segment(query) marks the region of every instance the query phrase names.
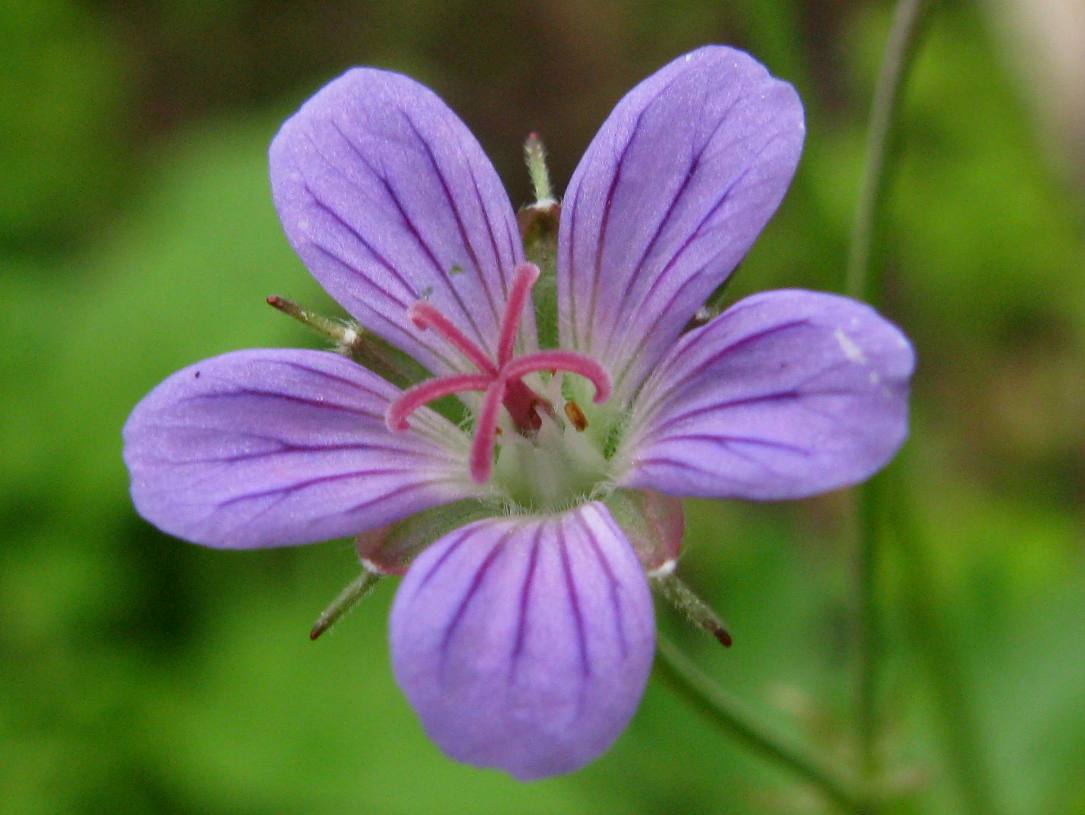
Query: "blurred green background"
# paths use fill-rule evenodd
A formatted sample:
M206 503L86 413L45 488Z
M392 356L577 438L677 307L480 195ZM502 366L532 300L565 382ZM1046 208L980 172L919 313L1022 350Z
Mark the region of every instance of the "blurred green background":
M120 427L136 400L174 369L243 346L316 346L308 335L262 303L271 292L334 309L287 246L270 202L265 150L279 123L325 81L354 63L399 68L436 89L475 131L519 204L529 199L519 144L533 128L545 137L559 187L620 94L671 57L708 41L741 45L798 87L807 109L808 145L790 196L743 266L732 295L785 285L839 290L862 163L866 113L892 9L885 2L821 1L475 3L464 0L316 4L249 0L189 3L25 1L0 5L0 373L0 811L7 813L741 813L821 811L816 795L716 731L656 680L629 729L609 753L581 773L530 785L447 761L426 739L390 675L385 634L390 584L316 644L305 636L318 611L357 572L349 540L284 551L237 553L204 550L161 535L133 514L120 453ZM886 312L912 335L919 353L913 424L894 507L907 530L881 562L883 756L908 791L894 813L962 812L949 733L933 692L938 670L960 670L992 791L1007 813L1085 813L1085 128L1078 80L1084 32L1051 17L1080 3L942 3L906 97L904 147L885 236ZM690 503L682 574L730 619L737 644L726 653L660 608L660 621L715 678L784 731L809 739L827 761L848 759L851 703L849 495L843 493L789 505ZM914 604L919 594L935 608L935 631ZM928 561L918 580L909 551Z

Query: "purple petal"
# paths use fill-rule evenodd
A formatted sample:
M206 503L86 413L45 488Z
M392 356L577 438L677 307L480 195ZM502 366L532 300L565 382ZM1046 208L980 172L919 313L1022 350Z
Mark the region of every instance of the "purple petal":
M165 380L137 405L124 428L125 459L131 473L133 501L141 515L167 533L212 547L245 548L304 543L348 535L398 519L422 509L477 493L466 467L468 440L447 421L427 409L414 414L412 432L392 434L384 426L384 410L399 390L365 369L333 353L295 350L250 350L223 355L186 368Z
M593 502L559 516L480 521L440 539L413 563L397 594L391 617L391 650L396 677L431 738L452 758L477 765L500 768L523 780L574 771L606 750L626 726L643 692L654 653L654 615L645 576L630 545L603 505Z
M349 71L326 86L281 127L270 148L271 179L275 204L289 239L318 281L363 325L438 372L469 370L470 366L432 332L422 333L408 323L407 308L419 298L427 298L484 349L496 352L499 322L514 267L522 258L522 248L510 202L490 162L466 127L434 93L405 76L380 70L361 68Z
M619 456L629 461L623 484L679 495L773 500L804 497L862 481L887 463L907 435L909 381L914 367L914 352L904 335L867 305L835 295L793 290L764 293L741 301L707 325L684 336L663 361L638 396L631 425Z
M801 150L805 127L800 101L791 86L770 76L763 66L741 51L712 45L680 57L635 87L615 108L589 147L572 178L563 203L559 235L558 278L562 343L595 357L613 374L618 397L631 395L707 297L729 275L777 207L793 175Z

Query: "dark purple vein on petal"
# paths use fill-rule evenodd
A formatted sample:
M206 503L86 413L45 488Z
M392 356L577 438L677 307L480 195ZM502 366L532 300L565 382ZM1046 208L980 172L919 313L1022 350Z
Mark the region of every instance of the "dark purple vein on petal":
M504 551L505 546L514 533L513 529L503 535L493 546L477 569L453 616L446 625L442 637L440 649L442 666L446 660L452 638L459 627L469 606L483 584L487 573L500 554Z
M339 375L326 370L295 361L271 358L266 361L272 365L284 367L310 374L327 381L339 383L346 386L352 390L361 392L386 406L394 399L396 394L381 393L358 379ZM388 390L393 390L390 386Z
M177 400L177 405L193 401L241 398L257 398L284 401L318 409L342 412L371 419L383 420L383 414L351 406L319 399L309 398L278 392L262 390L254 388L241 388L236 390L203 394L193 394Z
M636 313L645 308L655 293L670 275L674 267L689 248L701 235L701 229L729 199L731 192L746 174L747 170L732 183L704 217L698 227L675 253L651 283L632 312ZM633 360L641 353L659 325L669 314L671 307L677 300L677 291L663 308L656 310L657 316L650 330L644 333L635 352L630 356ZM689 283L698 278L713 265L720 254L730 248L726 247L698 270L679 285L678 291L684 291ZM622 337L623 342L628 336L630 321L627 325Z
M454 218L463 245L467 252L479 278L479 284L486 296L496 324L500 323L501 317L486 280L486 275L465 227L456 201L452 194L448 182L440 168L432 149L427 140L422 136L415 123L405 109L400 112L423 149L433 170L439 181L450 210ZM442 275L449 285L449 289L455 292L461 307L470 320L483 347L493 351L483 338L471 312L465 307L445 269ZM484 210L481 217L486 221L486 214Z
M215 505L220 509L242 502L261 498L281 495L287 497L300 491L318 485L370 476L396 475L411 472L412 468L397 467L393 468L380 468L365 470L358 470L315 477L281 486L235 496L219 502Z
M436 359L444 364L451 370L458 369L440 349L411 333L402 325L392 320L385 314L373 307L371 303L355 292L342 292L336 297L344 306L348 306L347 300L354 304L354 308L385 325L395 335L403 337L407 342L398 344L400 348L410 348L412 343L419 345ZM304 245L323 255L326 260L340 265L356 278L357 282L376 291L391 300L396 307L406 309L402 302L388 293L371 279L352 266L326 247L308 240ZM367 329L372 329L372 324L362 321Z
M494 259L494 267L501 289L502 302L507 301L508 297L507 283L505 277L506 266L511 269L511 264L515 263L515 254L510 256L507 264L503 262L493 230L493 224L490 213L483 198L473 164L467 156L461 143L457 140L457 145L471 180L479 210L488 235ZM486 290L493 306L493 301L487 284ZM495 318L500 325L501 316L495 313ZM508 225L506 219L506 230Z
M373 256L379 265L383 266L402 287L407 295L413 299L417 299L417 293L411 285L399 272L390 261L386 258L341 214L322 199L309 184L308 179L303 182L303 189L310 197L313 205L331 218ZM399 304L406 307L407 303L375 283L371 284ZM321 154L322 159L327 163L327 159ZM354 268L344 262L350 268Z
M613 200L622 175L625 161L634 143L640 134L645 115L674 84L686 74L686 69L680 69L646 100L636 115L627 139L620 152L607 193L601 218L599 235L596 246L596 253L589 311L588 333L585 341L587 346L591 347L598 297L602 262L613 204Z
M725 475L707 468L702 467L687 460L674 458L669 456L656 455L635 459L634 464L634 469L648 469L654 467L663 468L668 467L693 473L699 476L707 476L716 481L722 480L746 489L760 487L763 482L737 478L732 475Z
M853 395L851 391L834 389L816 390L806 390L789 389L782 391L773 391L768 393L729 399L719 402L695 408L667 417L665 421L653 430L653 434L665 436L669 429L682 422L710 413L757 404L784 402L792 402L802 399Z
M513 683L527 636L528 622L528 614L534 578L538 561L541 537L544 527L544 522L540 522L536 529L529 558L529 562L519 594L517 625L512 652L510 656L509 683Z
M667 372L675 368L678 364L691 350L698 347L697 338L720 329L723 325L718 318L701 329L690 331L680 337L665 360L665 367L660 366L648 377L638 395L642 406L638 408L638 421L643 422L639 417L648 415L648 409L644 405L651 405L651 410L655 407L651 400L656 399L659 394L655 393L661 380L665 380ZM675 302L689 285L714 263L711 259L683 283L659 312L637 349L636 354L640 354L647 341L647 337L654 333L659 324L670 311ZM761 303L747 303L741 302L727 310L726 315L729 323L737 316L751 310L761 307ZM619 376L618 381L626 376L636 358L633 354Z
M415 591L415 597L419 591L425 587L429 582L455 552L469 539L479 531L478 526L469 526L460 530L460 537L451 543L432 566L419 583Z
M623 285L621 294L613 311L616 315L620 315L633 288L635 282L642 272L642 267L676 211L695 177L706 151L721 128L727 121L732 111L739 101L737 95L722 114L710 133L692 157L682 181L662 216L652 237L643 250L639 259L633 265ZM601 355L607 357L613 344L614 332L612 328L606 347ZM623 332L623 341L628 334L628 323Z
M430 458L430 453L422 451L388 445L360 443L350 443L323 445L297 445L283 441L278 448L213 457L204 457L180 460L154 456L148 456L146 460L159 464L181 467L195 465L237 463L279 456L289 456L299 454L307 455L354 451L383 452L405 457Z
M683 296L687 289L695 284L701 276L703 269L688 276L677 288L663 308L659 310L648 329L642 332L642 336L634 353L630 354L622 370L615 379L615 388L623 386L625 379L633 368L638 358L643 352L645 347L654 335L656 330L660 324L668 315L673 304Z
M675 394L713 365L729 354L751 343L763 340L771 336L797 328L810 326L811 322L804 318L777 324L746 335L713 352L710 356L692 366L676 381L669 382L665 393L658 395L655 400L641 409L641 421L645 422L660 406L673 398ZM676 360L668 360L668 368L673 368ZM681 349L680 355L687 351L691 344Z
M652 444L660 444L685 441L702 442L727 446L734 444L743 444L758 447L770 448L792 453L805 457L809 457L813 454L810 449L793 444L755 437L708 433L687 433L672 435L662 435L655 438Z
M433 480L418 482L402 486L390 492L379 495L360 504L337 513L339 515L347 515L397 496L441 483L444 479L431 479ZM289 497L289 494L284 494L277 497L270 503L252 515L241 519L239 523L235 524L230 534L243 527L250 525L257 519L267 514Z
M693 244L707 233L703 231L705 226L726 203L735 187L745 178L759 159L761 154L780 136L777 134L765 144L751 163L728 187L702 220L697 228L677 251L665 267L654 280L633 311L635 313L646 308L654 293L669 275L673 267ZM623 378L635 359L640 355L654 334L655 330L665 317L669 317L671 308L677 298L673 295L662 309L656 310L658 315L650 330L644 333L636 349L629 357L631 361L627 363L620 376ZM680 290L685 288L686 283L716 265L718 258L731 250L731 246L726 246L718 252L692 276L680 286ZM632 320L626 327L622 337L622 343L627 337Z
M388 492L351 506L339 512L338 515L350 515L368 508L373 505L407 494L436 486L440 484L453 484L462 483L464 479L459 479L442 476L404 484Z
M570 604L570 610L576 632L582 672L582 676L586 678L591 675L591 669L583 618L575 582L572 572L566 539L563 524L559 523L557 529L559 547L564 583Z
M605 555L592 529L581 513L577 513L574 517L584 533L607 580L612 609L615 621L616 635L623 660L628 654L628 642L626 636L619 592L620 585L615 575L611 564Z
M713 437L712 440L728 454L770 474L782 480L787 480L791 478L791 475L778 469L767 461L763 459L742 451L728 440L720 437Z
M463 312L481 342L482 337L472 315L466 308L458 292L453 286L447 274L434 252L409 214L389 178L383 171L379 171L346 135L340 130L335 126L341 136L354 152L358 159L381 184L396 209L402 223L432 266L438 279L443 283ZM419 299L416 293L414 299Z

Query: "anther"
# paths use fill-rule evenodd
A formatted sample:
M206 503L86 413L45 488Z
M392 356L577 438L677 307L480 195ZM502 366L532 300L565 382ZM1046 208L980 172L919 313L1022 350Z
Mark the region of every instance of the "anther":
M580 407L573 401L567 401L564 406L564 413L577 432L583 432L588 426L588 420Z

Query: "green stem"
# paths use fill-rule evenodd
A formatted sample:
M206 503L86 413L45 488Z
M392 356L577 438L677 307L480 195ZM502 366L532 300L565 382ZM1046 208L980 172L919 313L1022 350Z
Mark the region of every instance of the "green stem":
M875 233L880 223L887 185L889 155L898 114L900 94L910 70L928 12L935 0L900 0L896 9L877 83L870 116L867 144L867 157L853 226L846 275L845 292L858 299L868 299L870 292L877 292L880 287L871 284L872 265L871 259Z
M667 638L660 636L658 642L657 669L661 676L692 704L712 719L723 730L757 752L787 767L819 789L827 797L848 811L861 812L861 798L850 781L841 777L799 745L774 732L706 675Z
M870 116L866 163L852 231L845 285L846 292L854 298L877 301L881 289L880 280L873 280L875 265L872 261L872 246L881 224L891 171L891 154L901 95L933 0L902 0L897 4L877 83ZM876 701L879 656L878 641L879 626L876 584L882 502L880 479L874 479L859 491L859 524L855 568L856 649L858 665L856 713L856 738L863 783L870 784L878 772L877 741L878 725ZM870 801L861 811L869 814L877 811L877 805Z

